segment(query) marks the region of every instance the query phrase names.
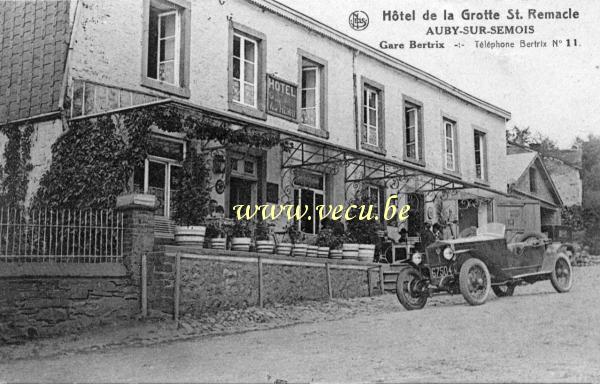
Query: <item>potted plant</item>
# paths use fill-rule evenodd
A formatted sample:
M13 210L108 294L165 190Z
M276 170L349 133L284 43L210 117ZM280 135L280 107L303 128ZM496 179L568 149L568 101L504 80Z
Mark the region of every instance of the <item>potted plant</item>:
M176 181L175 190L172 203L173 212L172 218L176 224L174 231L176 245L184 245L203 246L206 228L203 224L204 220L208 213L208 209L210 200L210 174L206 164L206 160L205 155L201 152L197 152L191 145L183 163L182 172L182 177Z
M319 247L320 246L316 245L316 238L312 238L314 239L310 239L307 243L307 251L306 256L309 257L318 257L318 253Z
M316 244L318 247L318 256L321 257L341 258L342 256L340 249L342 245L342 236L344 232L344 225L340 222L335 222L330 219L325 219L322 223L322 227L316 239Z
M286 236L289 241L285 242L278 243L276 247L276 254L283 256L290 256L290 254L293 248L293 245L292 240L289 234L290 229L289 225L284 228L284 232L286 233Z
M302 234L298 228L296 223L291 223L285 228L286 234L290 241L293 246L292 249L292 256L301 257L305 257L307 250L307 244L300 242L303 238Z
M270 224L263 220L259 220L256 225L255 232L255 239L256 251L260 253L272 254L275 248L275 244L270 234L269 227Z
M250 250L252 229L248 220L236 220L231 228L231 250L238 251L246 251L246 252Z
M343 248L344 250L344 258L354 258L362 261L373 262L376 247L380 240L379 234L382 229L381 223L375 219L367 220L358 220L358 207L351 212L354 217L346 222L347 229L346 234L347 238ZM362 194L354 198L351 204L359 207L364 206L368 206L374 203L368 196Z
M226 250L226 233L222 226L222 222L214 221L207 225L206 234L207 239L208 237L208 244L211 249L215 249Z

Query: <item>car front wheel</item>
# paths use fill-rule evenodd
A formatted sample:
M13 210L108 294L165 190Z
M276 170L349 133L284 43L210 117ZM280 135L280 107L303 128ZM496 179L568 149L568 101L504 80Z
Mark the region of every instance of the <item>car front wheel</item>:
M572 270L571 265L568 259L565 255L559 255L556 260L554 269L550 275L550 278L552 285L558 293L568 292L572 286Z
M485 264L479 259L472 258L465 261L461 267L459 277L459 284L461 293L467 302L471 305L479 305L484 304L491 289L491 280L489 271Z
M413 268L405 268L400 271L397 279L396 288L396 294L398 299L405 309L410 310L422 309L425 305L427 301L427 295L424 291L426 281L423 280L419 272Z

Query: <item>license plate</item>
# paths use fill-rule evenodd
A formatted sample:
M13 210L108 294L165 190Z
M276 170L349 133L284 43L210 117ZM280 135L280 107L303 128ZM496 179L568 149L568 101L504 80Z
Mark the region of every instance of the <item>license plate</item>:
M451 266L440 266L438 267L432 267L431 270L431 277L432 279L443 278L454 274L454 268Z

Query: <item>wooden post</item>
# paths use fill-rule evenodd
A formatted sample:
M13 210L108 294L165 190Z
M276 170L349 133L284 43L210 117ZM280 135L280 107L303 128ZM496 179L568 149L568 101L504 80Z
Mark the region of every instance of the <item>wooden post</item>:
M179 320L179 309L180 295L181 273L181 258L179 252L176 255L176 272L175 276L174 297L174 320L177 321Z
M143 253L141 261L141 305L142 317L145 318L147 317L147 255Z
M379 275L380 289L380 293L383 295L385 292L384 280L383 265L379 265Z
M258 255L258 303L259 307L263 308L263 268L262 257Z
M326 267L326 274L328 293L329 299L332 299L333 297L332 287L331 280L331 276L330 267L329 263L325 263Z
M369 297L373 296L372 295L372 282L371 269L369 268L367 268L367 275L368 293Z

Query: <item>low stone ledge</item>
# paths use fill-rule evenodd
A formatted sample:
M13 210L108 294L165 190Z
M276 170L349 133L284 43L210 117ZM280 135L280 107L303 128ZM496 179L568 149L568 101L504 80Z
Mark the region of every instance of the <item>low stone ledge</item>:
M344 266L363 267L364 269L373 268L378 268L381 264L376 263L345 259L336 259L315 257L299 257L285 256L274 254L267 254L252 252L225 250L220 250L205 248L191 247L168 245L157 247L168 257L173 257L178 253L185 257L186 255L213 256L227 258L230 260L238 258L240 262L246 259L256 259L261 258L267 262L271 261L290 262L291 265L298 262L303 263L324 265L327 263L333 267L338 266L342 267Z
M47 277L51 278L66 277L127 277L128 275L125 266L121 263L69 263L47 262L30 262L26 263L6 262L0 262L0 279L31 277Z

